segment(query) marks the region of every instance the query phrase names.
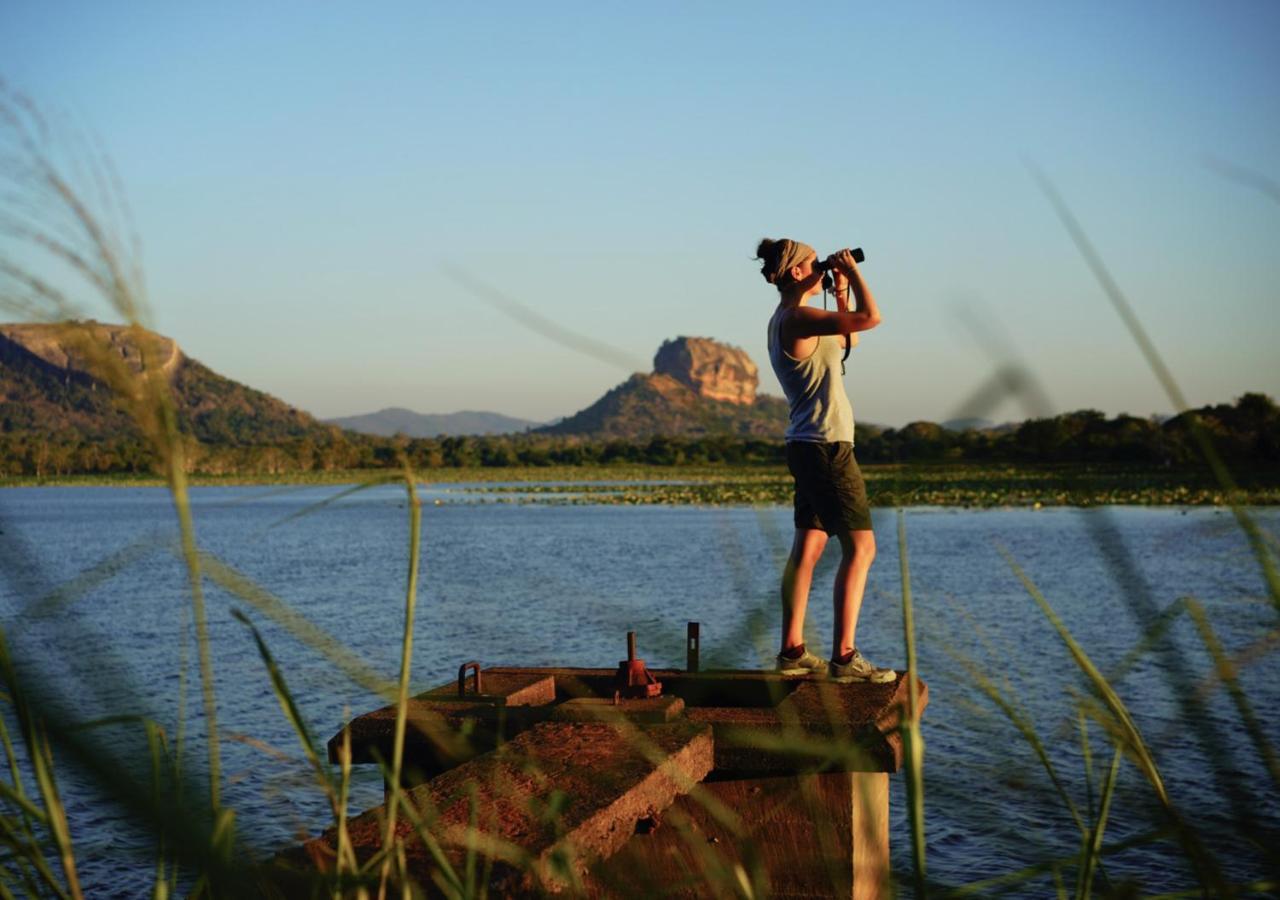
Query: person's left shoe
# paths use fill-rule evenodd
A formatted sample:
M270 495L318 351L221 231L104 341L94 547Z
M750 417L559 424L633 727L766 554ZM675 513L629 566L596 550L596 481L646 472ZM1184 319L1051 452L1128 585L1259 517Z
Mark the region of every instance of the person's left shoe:
M868 683L888 683L896 680L897 674L894 670L876 667L855 648L848 660L834 659L829 664L828 674L831 679L843 683L863 682Z
M827 671L829 665L828 661L806 650L802 650L801 654L795 658L791 658L781 652L776 658L776 670L779 674L788 675L818 675Z

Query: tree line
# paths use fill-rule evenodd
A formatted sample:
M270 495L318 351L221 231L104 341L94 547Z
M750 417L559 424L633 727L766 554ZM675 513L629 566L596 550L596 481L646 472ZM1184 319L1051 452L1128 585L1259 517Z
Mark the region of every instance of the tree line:
M1083 410L1000 428L954 431L932 422L914 422L898 429L856 426L857 457L864 463L931 463L960 462L1200 465L1205 457L1193 430L1198 426L1224 460L1260 468L1280 463L1280 410L1269 396L1250 392L1233 403L1206 407L1163 420ZM631 440L533 434L405 439L367 436L334 428L269 443L201 440L191 433L182 435L188 471L208 475L276 475L356 469L397 468L406 461L415 469L633 464L660 466L703 465L785 465L783 441L736 436L658 437ZM90 440L69 429L47 434L0 430L0 476L53 477L76 474L150 473L153 465L152 452L143 440L126 436Z

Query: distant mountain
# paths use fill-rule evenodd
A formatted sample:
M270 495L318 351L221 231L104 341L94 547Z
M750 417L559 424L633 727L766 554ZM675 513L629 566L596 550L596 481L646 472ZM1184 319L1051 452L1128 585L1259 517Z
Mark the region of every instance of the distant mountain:
M140 328L89 322L52 324L0 324L0 434L30 433L47 437L68 433L82 439L120 439L138 435L133 419L123 411L108 383L107 367L117 360L139 379L150 369L166 377L172 387L179 429L205 443L256 446L303 438L331 440L338 430L272 396L221 376L183 353L175 341Z
M521 433L542 423L521 419L490 412L464 411L446 414L422 414L403 408L391 407L373 413L330 419L326 421L352 431L381 436L404 435L408 437L427 437Z
M783 434L788 420L788 405L784 399L755 393L758 383L757 368L745 351L708 339L681 337L664 343L655 356L655 370L648 374L636 373L585 409L554 424L535 429L538 433L630 439L664 436L736 435L778 439Z

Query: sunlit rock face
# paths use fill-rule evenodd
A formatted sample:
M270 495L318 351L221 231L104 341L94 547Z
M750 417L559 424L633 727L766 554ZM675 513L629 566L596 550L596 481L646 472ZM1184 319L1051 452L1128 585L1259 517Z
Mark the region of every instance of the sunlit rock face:
M157 370L170 377L184 357L175 341L139 327L106 324L90 321L52 323L0 324L0 337L20 346L52 367L63 370L70 375L83 375L102 380L109 380L103 368L109 368L112 358L118 359L135 374L148 370Z
M690 337L679 337L664 342L654 357L654 374L666 375L689 387L702 397L744 405L754 403L758 382L758 370L751 358L741 349L706 338Z

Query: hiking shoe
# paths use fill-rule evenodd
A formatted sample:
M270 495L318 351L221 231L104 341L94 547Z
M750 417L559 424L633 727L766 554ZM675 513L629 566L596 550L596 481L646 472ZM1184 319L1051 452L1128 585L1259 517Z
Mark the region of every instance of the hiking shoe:
M849 662L841 663L836 660L830 661L828 673L831 679L846 683L858 682L881 683L888 683L896 680L897 674L894 670L876 667L855 649Z
M815 675L824 673L828 668L829 664L827 660L805 650L800 657L792 659L780 654L776 657L776 670L779 674L788 675Z

